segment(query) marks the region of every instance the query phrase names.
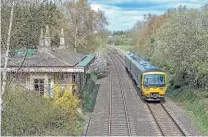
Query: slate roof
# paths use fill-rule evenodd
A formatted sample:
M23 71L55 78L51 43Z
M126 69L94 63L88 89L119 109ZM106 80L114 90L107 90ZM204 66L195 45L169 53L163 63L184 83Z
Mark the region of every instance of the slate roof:
M18 56L10 57L8 63L8 67L20 67L18 66L27 67L56 67L67 66L74 66L87 55L84 54L75 52L70 49L57 49L54 51L37 51L37 54L33 55L29 57ZM4 55L1 54L1 67L3 67L4 63L5 60Z
M79 67L84 67L89 65L92 60L93 62L93 60L95 57L95 55L91 55L93 54L89 55L88 55L82 60L77 64L75 65Z

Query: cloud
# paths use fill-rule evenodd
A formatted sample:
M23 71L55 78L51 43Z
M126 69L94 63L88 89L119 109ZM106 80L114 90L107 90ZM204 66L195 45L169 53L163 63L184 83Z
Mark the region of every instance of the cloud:
M90 0L90 2L96 4L96 3L99 4L97 3L102 4L114 4L129 3L173 3L184 2L188 3L189 2L202 2L205 0L170 0L172 1L168 0Z
M112 31L117 30L127 30L132 28L135 23L139 20L144 20L143 15L146 14L151 13L156 15L160 15L164 13L170 8L174 8L179 6L180 5L185 5L189 8L197 8L202 6L205 2L204 0L171 0L171 2L168 0L118 0L92 0L90 1L92 9L96 11L99 9L105 12L105 14L108 20L109 24L107 28Z
M99 9L104 11L109 23L108 29L111 30L127 30L132 28L135 23L139 20L143 20L143 15L149 13L149 12L147 9L146 11L144 10L140 11L136 10L125 10L121 8L114 6L105 5L101 4L91 4L92 9L96 11ZM163 13L164 12L160 11L154 10L156 11L151 11L155 14L159 15Z

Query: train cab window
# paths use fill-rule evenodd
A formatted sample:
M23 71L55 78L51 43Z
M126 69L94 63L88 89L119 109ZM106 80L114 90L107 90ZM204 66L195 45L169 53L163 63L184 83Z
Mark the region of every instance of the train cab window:
M162 87L160 86L165 86L165 78L163 74L148 74L144 76L144 85L147 86L157 86Z

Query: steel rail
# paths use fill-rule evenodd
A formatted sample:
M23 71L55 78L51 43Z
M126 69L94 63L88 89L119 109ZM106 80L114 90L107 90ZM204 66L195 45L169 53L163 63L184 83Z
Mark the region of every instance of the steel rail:
M125 114L127 127L128 132L128 136L131 136L131 131L128 117L126 103L124 94L123 89L121 82L120 73L119 75L118 69L116 65L115 61L113 61L113 59L110 54L109 54L112 61L116 69L117 74L118 76L120 88L121 89L122 99L124 107Z

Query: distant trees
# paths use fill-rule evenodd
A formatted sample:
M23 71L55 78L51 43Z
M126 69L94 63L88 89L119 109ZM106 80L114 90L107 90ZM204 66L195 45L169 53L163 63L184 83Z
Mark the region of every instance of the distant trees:
M150 60L154 63L164 68L172 75L173 79L172 84L179 86L189 86L197 88L208 88L208 65L207 61L208 57L208 40L208 13L206 8L198 9L188 9L185 7L180 6L179 8L170 10L164 14L160 16L154 16L149 14L144 22L139 22L134 26L138 26L134 30L137 34L137 51L139 55L144 57Z
M114 30L113 35L121 35L125 34L125 31L115 31Z

